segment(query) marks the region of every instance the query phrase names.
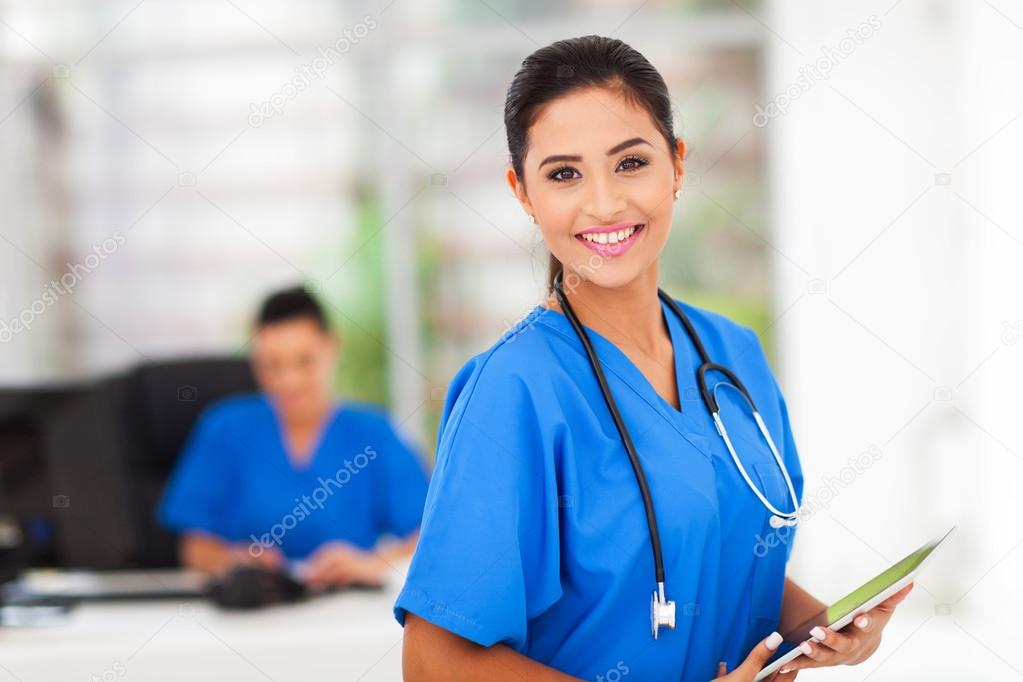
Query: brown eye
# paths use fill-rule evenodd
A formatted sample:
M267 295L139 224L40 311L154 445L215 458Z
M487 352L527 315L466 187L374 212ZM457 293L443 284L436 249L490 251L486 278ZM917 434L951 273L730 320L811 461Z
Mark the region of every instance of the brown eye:
M619 165L619 169L629 172L637 170L642 167L648 165L649 162L644 158L636 156L629 156L622 160Z
M555 170L548 175L548 178L556 182L566 182L577 177L576 171L572 168L567 166Z

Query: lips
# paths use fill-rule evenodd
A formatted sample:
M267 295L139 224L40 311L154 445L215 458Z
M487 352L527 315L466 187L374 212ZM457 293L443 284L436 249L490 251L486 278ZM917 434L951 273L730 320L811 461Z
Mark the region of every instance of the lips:
M633 222L624 222L606 226L595 226L576 234L575 238L585 246L603 257L612 258L622 255L629 250L643 232L646 224Z

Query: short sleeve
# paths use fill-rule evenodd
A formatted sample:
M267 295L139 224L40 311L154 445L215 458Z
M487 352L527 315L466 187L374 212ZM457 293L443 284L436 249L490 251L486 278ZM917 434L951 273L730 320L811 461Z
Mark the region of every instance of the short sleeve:
M403 539L420 527L427 488L427 476L422 459L389 420L385 420L382 440L383 446L378 454L382 476L377 478L374 498L378 534L390 534Z
M561 595L557 495L551 428L544 425L544 414L557 413L556 405L541 405L514 369L484 366L477 372L469 365L455 378L448 396L438 441L437 461L429 489L420 537L405 585L395 604L395 616L401 624L409 611L451 632L487 647L501 642L521 651L526 647L528 622L555 602Z
M190 435L161 501L159 512L160 523L169 530L178 532L191 531L205 531L229 540L235 539L234 518L231 512L232 482L238 475L232 470L230 458L231 451L224 446L223 425L218 409L214 408L203 413Z

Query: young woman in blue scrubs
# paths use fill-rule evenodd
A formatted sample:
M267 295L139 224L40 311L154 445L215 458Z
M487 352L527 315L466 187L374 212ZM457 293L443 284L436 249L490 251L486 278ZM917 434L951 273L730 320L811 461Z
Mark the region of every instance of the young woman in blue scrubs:
M398 434L382 409L350 401L336 402L331 391L339 344L330 333L320 306L305 290L296 288L273 295L262 305L253 342L252 364L261 393L228 398L203 412L161 501L160 516L163 526L180 533L180 557L186 567L219 574L242 562L288 571L315 587L382 583L393 563L407 558L414 548L426 493L427 475L419 458ZM377 546L383 536L391 536L390 544Z
M552 294L487 351L471 359L450 384L419 544L394 612L405 627L404 669L407 680L709 680L750 680L772 655L785 631L824 607L784 575L793 537L769 526L769 515L735 467L696 391L697 352L678 319L658 297L659 259L672 227L673 203L681 190L685 144L673 134L671 107L663 78L640 54L618 40L592 36L555 43L527 57L507 93L505 119L511 158L506 180L552 253L552 278L561 271L568 300L589 334L644 468L658 522L670 597L677 604L676 627L651 635L650 597L654 574L649 532L637 480L579 338ZM717 314L680 302L713 359L741 377L777 443L798 495L802 496L803 479L784 400L755 333ZM858 663L875 651L884 625L903 593L841 632L822 630L803 656L773 679L790 681L799 667ZM721 410L737 450L758 487L775 505L789 510L785 480L736 391L720 392Z

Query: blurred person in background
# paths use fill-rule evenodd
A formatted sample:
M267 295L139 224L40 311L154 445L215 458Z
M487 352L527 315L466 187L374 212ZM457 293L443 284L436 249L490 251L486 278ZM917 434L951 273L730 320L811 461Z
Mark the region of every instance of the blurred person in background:
M183 566L219 576L240 563L288 572L313 587L354 584L382 585L390 564L408 558L415 546L427 485L427 475L420 458L402 438L381 408L335 398L331 387L341 344L331 333L319 303L301 287L275 293L263 303L257 319L251 361L260 393L227 398L204 411L197 423L161 501L159 513L161 525L180 534L179 555Z

